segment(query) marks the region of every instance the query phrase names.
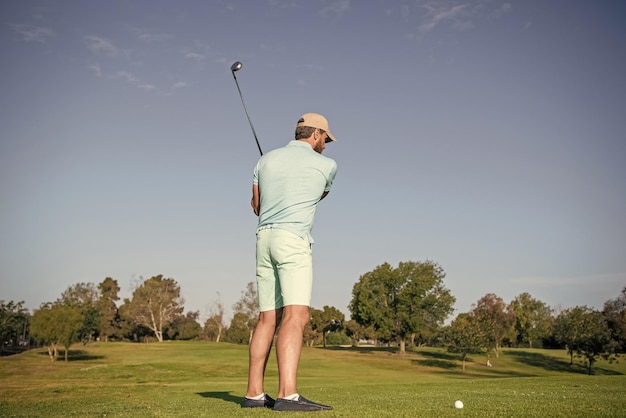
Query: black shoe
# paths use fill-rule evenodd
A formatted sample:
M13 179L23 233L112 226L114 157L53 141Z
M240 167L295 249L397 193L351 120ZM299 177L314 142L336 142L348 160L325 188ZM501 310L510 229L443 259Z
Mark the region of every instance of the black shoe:
M330 410L334 409L331 406L320 404L309 400L299 395L298 400L291 400L283 398L278 398L275 402L273 410L278 411L311 411Z
M262 407L273 408L275 404L275 400L266 393L263 398L258 400L248 398L244 397L241 407L244 408L251 408Z

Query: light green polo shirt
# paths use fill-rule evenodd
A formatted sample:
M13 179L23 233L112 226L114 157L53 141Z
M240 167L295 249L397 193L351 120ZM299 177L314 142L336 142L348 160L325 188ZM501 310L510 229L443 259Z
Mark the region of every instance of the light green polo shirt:
M335 161L318 153L307 143L302 141L292 140L286 146L269 152L260 158L254 170L253 183L259 186L260 200L260 211L257 231L266 228L279 228L291 231L301 237L307 237L313 242L311 235L316 207L323 193L330 191L337 169L337 165Z

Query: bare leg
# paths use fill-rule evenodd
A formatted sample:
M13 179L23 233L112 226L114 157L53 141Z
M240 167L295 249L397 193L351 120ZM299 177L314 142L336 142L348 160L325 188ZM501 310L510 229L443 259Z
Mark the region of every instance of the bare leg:
M302 347L303 331L310 318L309 315L309 307L300 305L291 305L283 308L284 309L282 321L278 335L277 346L277 354L279 377L279 388L278 397L281 398L288 396L297 392L297 371Z
M249 349L249 363L248 384L246 396L251 397L257 396L264 392L264 375L274 336L276 329L282 318L282 307L281 309L263 312L259 314L259 321L253 334Z

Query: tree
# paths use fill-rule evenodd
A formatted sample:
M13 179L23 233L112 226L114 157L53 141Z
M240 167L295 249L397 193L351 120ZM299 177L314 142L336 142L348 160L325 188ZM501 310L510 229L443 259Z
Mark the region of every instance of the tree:
M307 346L311 347L317 344L321 341L321 337L320 332L314 330L312 326L311 321L308 321L305 325L303 332L303 344ZM313 313L314 309L311 309L311 314Z
M259 306L257 290L254 282L249 282L246 287L246 290L241 292L241 298L232 306L235 315L238 313L243 315L247 319L245 322L248 329L249 337L248 342L250 342L254 331L258 322L259 310Z
M184 301L180 294L180 287L174 279L170 278L164 278L160 274L142 282L134 291L128 309L129 318L134 324L146 327L151 330L159 342L163 342L163 330L175 319L177 315L183 312L183 305Z
M621 354L626 353L626 287L624 287L620 294L616 299L605 302L603 312L610 330L612 339L616 342L616 351Z
M351 339L341 330L339 331L332 331L327 334L326 339L327 344L333 346L351 346Z
M515 315L515 328L520 342L527 342L530 348L533 348L533 342L546 337L550 335L552 324L552 312L549 306L539 300L532 298L529 293L522 293L513 300L509 305L510 309Z
M235 313L227 330L226 329L225 341L238 344L248 344L249 342L250 331L249 328L249 317L245 314L241 312Z
M363 327L352 319L344 322L344 329L351 341L351 345L357 348L359 340L362 338L363 331Z
M120 327L119 333L123 339L140 342L144 341L148 341L152 338L154 338L154 332L147 327L143 325L135 323L132 317L132 304L130 299L124 298L123 302L120 306L118 310L120 321L119 323Z
M26 344L26 332L30 320L30 316L22 301L16 303L13 301L6 302L0 299L0 355L7 348L16 346Z
M428 261L421 263L412 262L400 263L397 269L399 274L407 284L399 295L400 306L405 307L401 311L401 321L408 325L407 332L412 341L417 337L422 344L431 340L438 332L442 326L445 319L454 312L453 306L456 300L444 286L443 281L445 274L440 266L432 262Z
M448 348L448 351L460 353L462 362L462 370L465 371L465 361L468 354L474 352L479 352L483 349L488 347L489 339L483 328L479 326L477 319L472 313L464 313L458 315L456 319L448 326L443 329L443 339Z
M107 276L104 281L97 285L100 294L97 303L97 307L100 313L99 330L100 339L107 342L109 338L117 336L120 332L121 328L119 311L117 307L116 302L120 299L118 295L120 288L117 281Z
M588 375L592 375L592 368L597 359L602 358L611 361L615 359L616 350L617 346L611 336L611 332L605 316L600 312L584 306L578 306L561 313L555 322L555 333L561 341L567 344L568 350L577 356L585 359L587 363Z
M489 339L497 357L499 357L499 348L502 340L514 324L515 316L513 312L507 309L504 300L491 292L481 298L477 303L472 306L471 314L474 316L477 322Z
M58 345L62 345L65 350L65 361L68 362L68 354L70 346L79 340L79 336L84 324L84 318L79 306L71 304L63 304L58 302L54 304L48 303L41 306L33 315L31 322L31 333L35 339L48 346L48 353L51 361L55 362L58 356Z
M96 338L98 334L100 321L100 312L97 306L98 296L99 298L97 287L92 283L80 282L68 287L62 294L58 302L63 305L77 307L81 312L83 319L83 325L79 331L78 339L86 343Z
M210 341L220 342L222 337L223 332L225 328L224 319L224 307L220 299L220 296L218 292L218 299L214 303L209 313L209 316L205 322L203 329L202 336Z
M553 326L553 334L557 342L565 347L570 357L570 365L573 365L573 358L576 351L576 347L583 333L583 329L584 317L588 309L581 307L576 307L562 311L555 320Z
M322 338L323 347L326 347L326 334L340 330L345 319L344 314L334 307L324 306L323 310L311 309L311 318L310 322L312 330L321 334Z
M397 280L395 276L394 270L390 264L384 263L373 270L362 275L359 280L353 287L352 293L353 297L348 308L350 310L352 319L364 327L373 327L379 340L387 342L392 340L395 336L394 331L395 325L394 304L399 285L395 283Z
M365 327L373 326L379 339L390 341L396 338L400 343L400 353L405 354L406 340L414 334L434 332L452 312L455 299L443 285L445 274L440 266L430 260L423 262L401 262L395 270L387 263L378 266L371 272L365 273L353 287L353 297L349 307L353 320Z
M360 339L367 339L376 340L376 335L375 330L371 327L364 327L355 321L353 319L344 322L343 326L346 334L351 340L352 346L356 347Z
M99 293L96 287L93 283L80 282L68 287L61 295L59 300L62 304L71 305L94 305L98 299Z
M34 339L40 343L48 346L47 349L50 360L52 362L56 361L58 357L58 351L57 346L58 342L57 331L54 327L56 321L53 317L52 307L52 303L42 304L39 309L35 310L32 317L30 331Z
M588 374L591 375L592 371L592 366L598 357L610 360L615 348L612 344L611 335L606 319L601 312L583 307L585 311L582 317L583 321L580 329L582 332L579 339L575 343L575 350L577 355L586 359L588 367Z
M202 328L198 322L200 314L199 311L190 311L185 315L178 314L166 329L166 335L171 340L191 340L196 338L200 335Z

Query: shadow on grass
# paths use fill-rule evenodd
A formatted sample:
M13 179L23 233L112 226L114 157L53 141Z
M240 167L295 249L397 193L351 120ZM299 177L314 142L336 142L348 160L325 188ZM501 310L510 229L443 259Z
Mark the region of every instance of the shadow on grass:
M85 361L105 359L105 355L97 355L91 354L83 350L69 350L68 355L68 362L75 361ZM65 361L65 353L64 349L59 349L58 353L58 357L57 361ZM37 354L49 357L47 350L42 350Z
M243 397L234 396L229 393L231 392L199 392L195 394L205 398L219 399L228 402L234 403L239 405L243 402Z
M427 358L423 360L420 359L412 360L412 363L422 366L437 368L445 370L451 370L460 368L458 361L460 360L460 356L449 353L440 352L424 351L420 351L419 355Z
M580 374L588 374L587 366L575 363L570 365L569 362L539 353L523 351L507 351L508 356L516 357L519 362L527 365L541 368L545 370L552 371L566 372ZM613 375L622 375L623 373L613 370L605 369L597 367L592 367L592 374Z
M460 361L461 359L461 355L459 354L442 352L424 351L420 351L419 354L423 357L425 357L439 360L456 361ZM469 361L469 356L468 359Z
M533 374L508 370L500 370L476 364L474 359L470 356L466 356L467 371L463 371L462 358L460 354L456 353L427 351L420 351L419 354L427 359L418 359L412 360L412 363L421 366L439 369L438 373L459 377L463 376L470 377L522 377L533 376Z
M427 359L425 360L412 360L412 363L422 366L443 369L447 370L458 369L461 367L455 363L451 361L432 359Z
M324 347L316 347L323 350L340 351L349 351L358 353L362 354L381 353L379 352L394 354L398 353L399 350L398 347L362 346L353 347L331 346Z

